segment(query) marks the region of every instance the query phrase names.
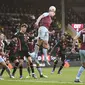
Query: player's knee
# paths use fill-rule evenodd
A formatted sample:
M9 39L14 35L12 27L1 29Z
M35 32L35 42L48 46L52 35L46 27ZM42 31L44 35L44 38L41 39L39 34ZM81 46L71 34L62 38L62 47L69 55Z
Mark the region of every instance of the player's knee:
M36 67L40 67L40 64L36 63Z
M3 67L6 69L10 68L6 65Z
M30 57L28 57L28 64L31 63L32 63L32 58Z
M33 63L31 61L30 66L33 66Z
M24 65L21 63L20 62L18 66L21 67Z
M39 50L40 45L36 44L35 46L35 50Z
M57 64L58 62L58 60L55 60L54 63Z
M44 50L45 49L49 49L49 45L43 45Z
M16 64L15 62L15 66L18 67L19 63L18 61Z
M40 68L39 64L38 66L37 64L36 68Z
M22 65L18 67L21 69L24 67Z
M65 63L63 61L62 65L63 67Z

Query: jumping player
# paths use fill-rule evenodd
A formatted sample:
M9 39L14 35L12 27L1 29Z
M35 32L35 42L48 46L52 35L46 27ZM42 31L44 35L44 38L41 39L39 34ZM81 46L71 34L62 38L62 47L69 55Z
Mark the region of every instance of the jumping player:
M49 32L50 24L51 26L52 21L51 17L55 16L55 14L56 8L54 6L50 6L52 7L49 7L49 12L46 12L39 16L35 24L37 26L39 26L38 33L37 44L35 46L35 56L37 57L39 50L40 46L44 47L43 48L43 52L45 60L45 61L49 66L50 64L47 59L47 53L49 46L48 42L49 40L49 33L54 33L54 30L53 32Z

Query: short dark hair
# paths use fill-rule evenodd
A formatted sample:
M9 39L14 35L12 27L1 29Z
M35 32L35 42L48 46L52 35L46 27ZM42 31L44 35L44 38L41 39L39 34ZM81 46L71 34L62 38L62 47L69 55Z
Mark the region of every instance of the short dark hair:
M28 28L28 25L24 23L24 24L21 25L21 27L25 27Z

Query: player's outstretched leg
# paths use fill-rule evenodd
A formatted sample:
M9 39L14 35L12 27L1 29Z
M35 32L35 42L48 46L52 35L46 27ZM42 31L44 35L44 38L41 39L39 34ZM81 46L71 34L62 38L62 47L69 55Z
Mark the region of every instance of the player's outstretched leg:
M42 69L37 63L37 67L36 67L39 73L41 79L42 78L47 78L49 77L45 75L42 73Z
M65 62L63 62L58 71L58 74L61 74L61 70L63 69Z
M51 73L54 73L56 66L58 62L57 58L55 61L54 59L54 63L53 68Z
M31 57L28 57L28 61L32 72L32 78L33 76L36 80L37 78L37 77L34 72L34 68L33 64L32 59Z
M81 66L76 77L75 81L73 82L80 82L80 77L82 73L85 69L85 67Z
M50 64L47 58L47 53L48 49L44 48L43 47L43 51L45 62L47 65L51 65Z
M12 75L15 79L15 77L14 77L18 67L19 63L20 62L16 62L14 67L13 68Z

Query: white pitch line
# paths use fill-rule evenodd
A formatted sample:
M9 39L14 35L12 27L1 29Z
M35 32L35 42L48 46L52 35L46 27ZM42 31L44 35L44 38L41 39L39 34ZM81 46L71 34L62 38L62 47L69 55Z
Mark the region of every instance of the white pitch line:
M3 80L5 81L9 81L22 82L31 82L36 83L34 82L39 83L54 83L67 84L85 84L85 83L79 83L69 82L65 82L53 81L43 81L39 80L39 81L27 80Z

